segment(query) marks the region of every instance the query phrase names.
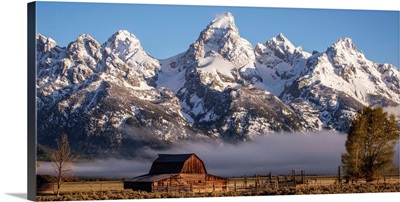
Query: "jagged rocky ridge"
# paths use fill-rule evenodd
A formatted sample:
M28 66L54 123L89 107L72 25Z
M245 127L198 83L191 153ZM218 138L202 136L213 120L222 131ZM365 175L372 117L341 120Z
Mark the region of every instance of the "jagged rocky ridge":
M143 50L138 39L132 34L123 30L117 32L102 45L87 34L81 35L66 47L59 47L53 39L37 34L37 99L38 121L38 143L47 147L54 147L55 141L63 131L68 133L73 150L86 157L103 157L117 155L135 157L141 149L154 148L159 149L168 148L181 140L195 141L204 140L236 142L251 140L256 136L266 134L270 132L320 130L324 128L347 131L351 120L357 110L366 105L395 106L400 104L399 70L390 64L380 64L367 60L362 52L357 51L350 38L340 39L324 52L310 54L295 46L282 34L254 47L245 39L241 37L230 12L214 19L200 34L198 39L190 45L187 51L162 61L152 57Z

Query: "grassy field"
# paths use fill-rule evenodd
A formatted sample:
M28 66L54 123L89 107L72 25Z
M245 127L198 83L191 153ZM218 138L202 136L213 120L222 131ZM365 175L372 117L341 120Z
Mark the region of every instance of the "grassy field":
M269 182L269 178L264 176L262 177L247 177L246 179L242 177L232 178L229 179L229 187L233 187L236 184L237 187L242 187L246 186L250 187L254 187L257 179L259 184L264 184L268 182ZM309 185L331 185L336 183L337 177L335 176L304 176L304 184ZM301 177L300 176L296 176L296 181L300 181ZM284 181L284 178L281 176L278 181ZM272 180L273 182L277 180L275 176ZM282 184L284 183L279 183Z
M60 193L63 194L69 194L79 192L91 192L119 190L123 190L123 182L121 181L88 181L86 182L68 182L62 185L60 189ZM56 183L55 185L55 192L56 190Z
M96 181L68 182L63 184L60 190L61 196L49 195L41 195L37 196L37 201L59 201L82 200L100 200L123 199L136 199L159 198L176 198L199 197L213 197L236 196L252 196L275 195L290 195L313 194L328 194L351 193L369 193L392 192L400 192L400 184L398 176L389 177L384 180L382 178L379 182L370 183L360 182L356 184L344 184L338 185L334 183L336 179L334 176L306 176L304 180L310 183L296 186L280 186L277 188L267 186L255 188L255 178L252 177L246 178L247 184L244 178L229 178L229 191L221 192L200 193L188 192L173 192L169 193L165 192L160 192L152 193L129 190L123 190L123 181ZM238 188L235 192L233 188L236 181L237 188L246 184L247 188ZM262 182L267 178L257 178Z
M140 199L163 198L181 198L204 197L253 196L282 195L291 195L314 194L332 194L355 193L371 193L394 192L400 192L400 183L384 184L380 183L378 184L368 184L348 185L348 184L339 186L333 185L301 186L303 187L281 187L277 189L273 189L269 188L257 190L234 191L202 193L188 192L173 192L169 193L165 192L157 192L153 193L128 190L115 190L101 191L79 192L75 192L68 194L63 194L59 197L53 195L37 196L37 201L60 201L83 200L102 200L125 199Z

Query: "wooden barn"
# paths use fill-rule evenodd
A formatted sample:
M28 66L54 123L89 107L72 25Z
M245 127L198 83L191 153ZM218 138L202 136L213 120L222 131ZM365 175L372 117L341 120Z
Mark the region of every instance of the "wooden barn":
M225 178L212 175L207 173L204 163L198 156L192 153L193 154L159 154L157 159L154 161L148 174L140 176L124 181L124 189L129 189L146 191L150 192L161 191L187 191L200 192L223 191L227 190L227 186L228 180Z
M36 184L37 182L37 188L36 190L37 194L54 194L54 187L53 178L49 175L37 175L37 179Z

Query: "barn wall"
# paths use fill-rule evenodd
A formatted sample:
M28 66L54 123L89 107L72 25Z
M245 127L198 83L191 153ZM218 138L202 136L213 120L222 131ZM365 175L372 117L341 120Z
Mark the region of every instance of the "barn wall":
M171 192L178 191L206 192L219 191L227 191L227 179L219 177L206 174L180 174L180 175L160 180L154 182L154 191L173 191Z
M148 176L144 176L148 181L152 180L152 182L136 182L132 181L124 182L124 188L127 189L150 191L162 191L185 191L202 192L223 191L227 190L228 179L207 174L203 161L194 154L189 157L185 156L185 162L181 157L174 159L173 157L167 156L171 159L160 159L153 162L153 163ZM173 173L173 176L167 176ZM159 175L161 174L169 174L167 175ZM140 181L143 181L142 177Z
M176 176L172 176L165 179L159 180L154 182L154 185L157 186L165 186L163 187L170 186L176 186L180 185L180 184L182 180L183 179L180 179L178 175Z
M151 182L124 182L124 189L140 190L142 191L153 192L151 191L160 192L171 191L173 192L182 191L191 192L189 191L196 192L202 192L223 191L227 191L227 179L221 177L205 174L198 174L181 174L169 177Z
M193 155L185 162L183 167L181 173L202 173L202 174L206 173L206 170L203 161L199 159L196 155Z
M198 185L204 184L206 181L206 174L180 174L180 176L182 179L183 183L189 185L189 184Z
M190 184L194 185L203 184L206 182L206 174L181 174L179 175L173 176L168 178L155 181L154 184L156 186L180 186L178 185L185 186L189 186Z

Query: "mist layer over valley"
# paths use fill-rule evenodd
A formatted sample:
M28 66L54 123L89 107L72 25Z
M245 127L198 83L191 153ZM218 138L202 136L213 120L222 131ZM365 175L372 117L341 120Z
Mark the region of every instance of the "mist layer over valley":
M185 153L194 153L202 159L205 164L208 173L214 174L225 177L261 174L267 174L270 172L277 174L285 174L289 173L294 169L301 169L305 170L307 174L336 174L338 165L340 165L341 154L345 152L344 145L346 138L346 134L333 131L324 131L313 133L289 133L273 134L257 137L254 141L235 144L221 143L198 143L184 142L178 145L174 149L162 150L145 150L143 155L152 157L148 159L124 160L126 159L107 159L77 162L72 164L75 172L75 176L120 178L129 178L148 173L151 167L152 161L156 159L158 153L178 154ZM39 162L38 174L52 174L53 170L50 162Z

